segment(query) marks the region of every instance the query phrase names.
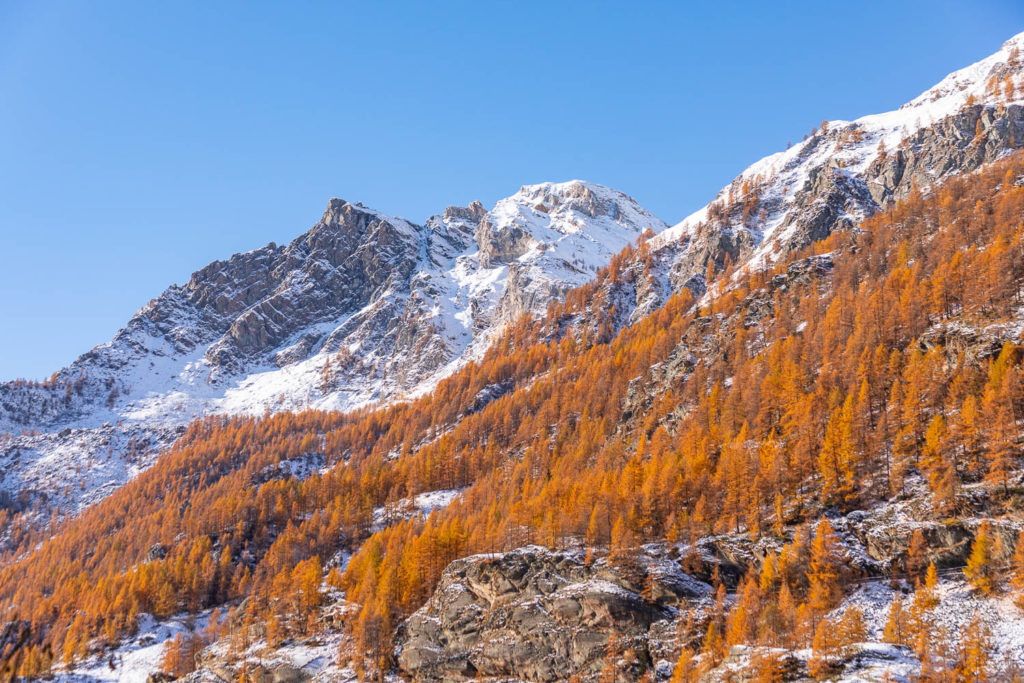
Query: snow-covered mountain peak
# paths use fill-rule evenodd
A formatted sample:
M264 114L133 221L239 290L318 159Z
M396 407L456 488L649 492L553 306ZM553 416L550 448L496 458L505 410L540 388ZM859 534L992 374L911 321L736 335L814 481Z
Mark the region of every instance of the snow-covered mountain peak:
M209 264L144 306L111 341L90 351L46 384L0 383L0 430L16 434L0 445L0 493L16 494L39 488L48 496L68 483L53 462L92 463L85 485L76 482L63 506L73 508L103 496L149 462L141 453L152 453L194 417L214 413L251 414L305 408L348 409L423 392L468 361L479 356L506 324L525 313L542 313L551 301L590 279L611 257L647 229L662 230L666 225L622 193L598 185L577 181L526 186L488 211L480 202L446 209L421 225L342 199L332 198L317 223L285 245L271 244Z
M631 197L620 191L601 185L580 180L572 180L559 183L549 182L522 186L516 194L496 204L495 213L507 211L512 207L528 207L552 217L552 226L556 228L566 228L572 233L579 224L572 221L574 212L593 218L604 216L624 226L632 226L648 223L655 225L660 221L642 207Z
M634 240L647 229L657 232L665 228L665 224L626 194L597 184L574 180L561 183L545 183L523 186L516 194L498 201L493 209L483 217L476 232L476 240L480 249L482 262L487 266L532 257L537 253L564 247L564 257L591 271L595 258L611 257L605 248L612 245L617 249ZM596 250L587 248L588 243L597 246Z
M566 200L577 198L591 200L595 197L621 197L632 201L626 194L599 184L577 179L560 182L543 182L534 184L524 185L513 195L507 199L527 202L547 199L551 201Z

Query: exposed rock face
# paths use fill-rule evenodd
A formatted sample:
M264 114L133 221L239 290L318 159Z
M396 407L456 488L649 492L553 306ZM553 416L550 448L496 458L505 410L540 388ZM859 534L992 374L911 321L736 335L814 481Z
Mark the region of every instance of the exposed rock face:
M150 462L153 451L173 440L179 427L197 416L213 413L255 413L300 408L346 409L426 390L484 350L507 323L523 314L542 314L549 302L590 279L613 255L647 230L661 231L667 226L622 192L580 181L526 186L488 211L480 203L448 208L420 225L338 199L331 199L319 223L284 247L273 244L208 265L143 307L111 341L88 352L45 383L10 382L0 385L0 431L20 436L0 437L0 500L11 506L39 502L52 491L74 491L72 500L50 500L67 509L97 500ZM55 469L41 464L54 455L68 466ZM20 437L24 429L41 432Z
M655 651L651 643L671 641L669 626L683 604L707 604L712 587L684 574L673 560L642 555L633 571L615 567L602 560L590 566L584 563L582 554L528 547L505 554L478 556L456 561L446 569L437 591L426 606L408 620L401 631L398 660L402 670L417 680L465 680L479 677L510 677L532 681L563 681L571 676L598 674L607 662L631 650L629 666L637 676L667 653Z
M422 234L409 223L369 212L338 199L332 199L321 221L310 231L282 250L268 249L265 258L258 258L255 272L247 265L242 275L247 286L235 288L229 261L226 267L209 266L191 279L187 287L191 302L212 304L220 315L236 314L225 334L205 352L210 364L222 372L236 367L247 358L278 347L286 340L315 322L364 307L383 292L405 286L419 262ZM240 265L252 263L250 259L239 259ZM299 339L311 346L316 341Z
M682 644L702 635L702 623L692 624L688 633L679 620L693 608L699 616L712 604L711 574L719 575L731 593L744 575L759 573L767 551L779 552L785 540L740 533L701 538L693 558L685 546L646 546L622 565L603 559L587 565L582 552L550 551L535 545L500 554L482 555L455 561L445 570L432 598L399 628L397 652L400 671L418 681L458 681L477 679L541 681L596 680L611 661L619 681L636 681L656 670L656 679L667 678ZM923 533L926 560L935 562L948 581L964 581L958 569L965 565L979 522L967 520L944 523L914 520L909 505L927 505L926 499L915 497L905 504L888 504L870 512L860 511L831 519L850 571L868 581L874 576L881 586L904 574L910 539L916 529ZM990 519L990 533L1001 541L1005 555L995 559L1007 562L1020 528L1008 520ZM793 660L793 679L805 680L806 672ZM719 672L707 680L722 680Z
M858 512L850 514L843 522L856 543L863 548L864 555L874 561L880 570L897 575L907 570L907 560L913 534L916 530L922 534L925 561L934 563L939 570L965 567L981 522L976 519L959 519L942 522L933 521L934 516L926 506L922 508L918 519L910 520L892 515L898 508L891 505L872 513ZM1002 548L1004 555L996 559L1007 562L1020 530L1019 525L1004 519L999 519L1000 507L992 502L990 509L983 509L982 515L989 518L989 534L996 546Z
M881 206L907 195L913 187L926 188L940 178L952 173L969 172L1000 158L1009 151L1024 146L1024 108L1021 104L997 105L978 105L967 107L937 122L932 126L915 131L897 148L878 155L866 170L868 192L876 205Z
M492 224L486 216L481 220L476 233L476 238L480 248L480 262L485 267L492 267L496 264L508 264L526 253L530 247L536 244L531 236L520 226L514 225L501 228Z

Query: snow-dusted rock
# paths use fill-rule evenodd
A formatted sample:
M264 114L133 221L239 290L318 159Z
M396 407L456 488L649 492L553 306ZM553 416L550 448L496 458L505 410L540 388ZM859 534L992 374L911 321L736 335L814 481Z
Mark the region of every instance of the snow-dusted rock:
M480 203L450 208L421 225L333 198L317 225L285 246L273 244L208 265L146 304L110 342L91 350L45 383L8 382L0 386L0 434L0 489L8 506L23 506L46 499L49 505L75 509L101 498L152 462L153 452L177 436L177 428L198 416L215 413L260 415L268 411L309 408L344 410L424 392L485 349L504 326L523 313L543 313L549 302L586 281L618 251L648 229L660 231L667 226L622 192L580 181L525 186L487 212Z

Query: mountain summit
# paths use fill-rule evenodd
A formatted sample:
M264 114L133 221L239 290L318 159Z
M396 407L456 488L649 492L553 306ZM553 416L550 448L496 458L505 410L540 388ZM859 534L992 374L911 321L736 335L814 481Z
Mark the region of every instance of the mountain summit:
M50 496L70 483L76 484L62 505L76 507L106 494L149 463L148 453L170 441L192 418L212 413L251 414L308 408L345 410L421 392L483 352L505 324L524 314L538 314L567 291L588 281L616 252L648 230L662 231L667 225L621 192L581 180L525 186L487 211L479 202L446 209L421 225L339 199L331 199L318 224L285 246L269 245L209 264L144 306L110 342L93 349L43 383L9 382L0 387L0 429L17 435L4 444L2 489L12 498L34 491Z

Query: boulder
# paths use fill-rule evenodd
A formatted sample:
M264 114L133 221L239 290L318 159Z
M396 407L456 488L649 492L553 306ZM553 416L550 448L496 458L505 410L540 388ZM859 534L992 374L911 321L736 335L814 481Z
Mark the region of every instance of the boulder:
M587 565L581 552L554 552L532 546L502 554L480 555L453 562L445 571L434 595L424 607L407 620L399 632L397 652L400 670L417 680L461 681L480 677L509 677L530 681L563 681L572 675L597 675L611 657L634 678L653 665L649 634L670 624L684 604L710 604L711 587L683 573L675 561L639 552L626 567L602 560Z

